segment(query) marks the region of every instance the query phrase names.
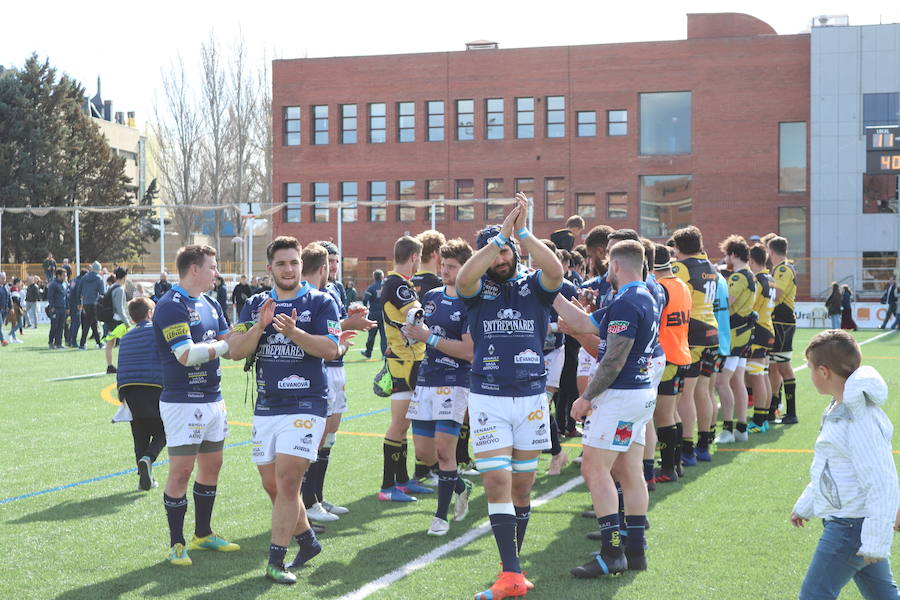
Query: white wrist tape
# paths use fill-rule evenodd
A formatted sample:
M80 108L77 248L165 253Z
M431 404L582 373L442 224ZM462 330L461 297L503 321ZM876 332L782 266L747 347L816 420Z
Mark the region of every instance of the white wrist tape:
M229 347L227 341L221 340L208 343L196 343L190 342L187 344L179 347L176 351L176 357L180 360L187 354L187 360L184 364L187 366L196 366L210 361L209 350L213 349L216 358L221 356L228 352Z

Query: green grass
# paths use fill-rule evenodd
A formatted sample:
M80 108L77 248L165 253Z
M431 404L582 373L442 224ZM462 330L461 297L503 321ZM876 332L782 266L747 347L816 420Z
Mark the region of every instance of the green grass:
M125 474L0 505L0 598L227 598L284 597L339 598L466 532L486 520L486 504L477 481L471 515L444 539L425 536L436 503L432 497L409 506L376 502L374 495L381 481L381 440L389 415L383 412L346 421L332 456L325 496L352 510L322 536L324 552L300 573L300 583L292 588L273 587L261 577L269 541L270 508L245 444L226 449L213 523L217 531L243 545L235 554L192 553L192 568L173 568L163 562L169 541L160 489L136 493L137 475ZM533 511L523 555L524 565L537 587L528 598L581 599L742 598L779 600L795 596L821 530L817 522L796 531L786 521L794 501L807 482L811 453L717 452L712 465L689 469L686 482L662 486L651 496L648 571L603 581L573 581L567 569L585 561L596 546L583 537L596 524L579 516L590 501L583 485ZM128 424L110 424L115 408L103 400L100 393L114 382L114 376L50 383L48 379L103 371L103 351L46 351L46 329L25 332L26 344L0 348L0 440L0 500L128 470L134 465ZM493 537L486 535L376 593L372 598L466 598L488 586L499 569ZM752 438L748 447L775 449L812 449L825 399L816 395L804 370L798 374L800 425ZM380 363L352 361L348 366L349 417L385 408L388 402L371 394L371 380ZM900 382L900 336L893 335L863 346L865 362L878 368L893 390ZM227 368L223 382L230 422L252 422L252 406L244 401L245 377L239 368ZM539 476L534 496L546 493L579 473L571 466L559 477ZM249 441L250 427L233 423L228 444ZM885 410L900 424L900 405L894 397ZM800 330L795 343L801 350L815 331ZM852 584L841 598L860 598ZM165 481L166 466L155 469L156 478ZM858 332L861 342L881 332ZM190 508L185 531L191 532L193 512ZM546 470L547 457L541 458L541 474ZM578 448L565 448L574 457Z

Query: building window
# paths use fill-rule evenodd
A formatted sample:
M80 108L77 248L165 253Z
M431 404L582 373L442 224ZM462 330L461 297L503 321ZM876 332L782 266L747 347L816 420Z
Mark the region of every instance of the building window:
M501 222L505 217L504 205L493 201L504 198L504 183L503 179L485 179L485 193L484 195L487 200L485 207L485 219L489 222Z
M577 137L592 137L596 136L596 111L577 111Z
M805 207L778 207L778 234L788 240L789 254L796 257L807 257L807 247L806 243L807 231L807 216ZM799 273L805 273L807 269L806 261L797 261L794 266Z
M620 192L607 193L607 217L611 219L628 218L628 193Z
M486 123L485 138L491 140L504 139L504 100L501 98L494 98L485 100Z
M529 139L534 137L534 97L525 97L523 98L516 98L516 138L521 139Z
M806 122L784 122L779 124L779 192L805 192L807 188L806 183L807 156L806 149Z
M565 96L548 96L546 99L546 136L549 138L561 138L565 136Z
M437 180L426 180L426 199L440 202L432 206L428 206L426 213L426 221L430 223L432 219L432 209L434 212L434 220L437 222L444 221L445 217L445 205L442 203L445 198L445 183L443 179Z
M867 214L876 213L898 213L898 200L900 200L900 176L893 174L862 174L863 186L863 213Z
M312 111L314 122L314 128L313 145L324 145L328 143L328 105L317 105L312 107Z
M341 126L341 143L346 144L356 144L358 140L357 130L358 132L357 105L355 104L341 105L341 115L342 119Z
M401 102L397 104L398 116L397 115L398 124L398 141L401 143L415 142L415 106L414 102Z
M886 290L890 277L894 275L898 265L898 255L897 251L864 251L862 254L862 290L867 291L874 292L880 295Z
M358 187L357 182L341 182L341 201L342 205L341 209L343 222L355 222L358 218Z
M585 219L592 219L596 218L596 193L575 193L576 203L576 213Z
M545 178L545 190L546 218L552 220L561 220L565 218L566 207L564 178L558 177L553 178Z
M387 213L386 205L387 195L387 188L386 181L368 181L369 197L369 201L373 203L379 203L369 207L369 222L386 222Z
M301 183L284 183L284 201L286 204L284 211L284 222L289 223L298 223L302 221L301 192Z
M444 101L427 101L428 121L427 141L444 141L445 123L445 105Z
M386 143L386 103L369 103L369 142L375 144Z
M640 234L647 237L668 237L676 230L692 223L691 175L660 175L658 176L641 176L640 217Z
M315 182L312 184L314 205L313 210L313 222L329 222L330 212L328 205L329 200L329 183L325 182Z
M863 95L863 114L864 128L894 126L900 125L900 93L895 92L893 93L875 93Z
M474 180L470 179L461 179L455 181L456 199L461 200L474 200ZM474 220L474 204L469 204L456 207L456 219L459 221L467 221Z
M301 114L300 107L294 106L283 108L283 125L284 145L289 146L295 146L300 145L301 141L300 134L300 120Z
M534 182L533 178L515 178L515 192L525 194L529 198L533 200L534 198Z
M474 100L456 100L457 126L457 140L465 141L474 139Z
M691 92L661 92L657 93L640 93L640 154L645 155L660 155L689 154L692 148L691 133Z
M398 183L398 198L401 202L415 200L416 198L416 184L415 180L400 180ZM398 207L398 220L402 222L415 221L415 207L401 204Z
M627 135L627 120L628 110L607 110L608 136L623 136Z

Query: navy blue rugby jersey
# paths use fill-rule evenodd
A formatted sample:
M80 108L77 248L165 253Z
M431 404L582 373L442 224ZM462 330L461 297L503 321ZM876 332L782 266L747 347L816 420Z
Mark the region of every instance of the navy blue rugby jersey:
M447 296L446 288L442 286L427 292L423 299L423 309L425 317L425 324L433 334L452 340L461 340L463 334L468 332L469 323L466 306L460 296ZM429 387L448 386L456 386L469 387L471 363L448 355L428 345L418 373L417 385Z
M547 352L563 347L565 335L561 333L555 333L549 335L545 343L545 349ZM578 289L573 283L564 279L562 285L558 293L570 301L577 296ZM558 314L551 306L550 317L550 323L556 323L558 320Z
M610 282L606 274L589 279L581 285L581 289L590 289L596 292L595 311L603 308L608 305L615 293Z
M326 416L328 391L324 360L306 353L270 324L266 329L256 350L257 400L254 414L264 416L288 414L310 414L322 417ZM269 296L275 301L275 314L297 312L296 327L312 335L325 335L338 344L340 329L338 308L331 295L314 288L304 281L294 298L278 300L275 290L255 295L246 302L239 318L244 323L257 320L262 305Z
M656 303L656 311L655 315L657 323L661 322L662 311L667 302L666 292L662 285L659 284L653 274L649 273L645 282ZM657 326L656 335L656 341L652 357L657 358L665 355L659 340L659 329Z
M470 388L471 392L494 396L528 396L544 392L546 373L543 356L543 347L547 334L551 305L559 290L546 290L541 283L541 270L530 273L520 272L505 282L499 283L485 276L481 279L479 290L472 298L462 297L468 311L469 330L474 342L474 361L472 365Z
M635 340L624 367L611 385L610 389L639 389L651 387L649 364L658 336L659 321L657 317L657 309L655 300L644 282L632 282L623 287L608 306L592 314L590 319L598 329L600 338L598 357L598 363L605 354L608 335L613 333Z
M173 351L189 343L206 343L215 341L218 336L228 333L228 326L221 308L217 301L203 294L198 297L192 297L178 285L174 285L157 303L152 319L157 350L162 362L163 376L163 389L159 401L177 403L206 403L221 400L220 384L221 374L219 358L189 368L179 363Z
M342 290L338 288L336 282L329 282L324 289L334 300L338 309L340 320L347 318L348 314L343 298ZM338 360L325 362L325 367L338 367L343 366L344 362L343 355Z

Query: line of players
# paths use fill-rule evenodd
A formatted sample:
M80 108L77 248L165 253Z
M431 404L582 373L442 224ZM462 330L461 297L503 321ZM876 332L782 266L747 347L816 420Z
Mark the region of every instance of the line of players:
M428 534L446 534L451 496L457 493L456 518L465 515L470 487L458 477L456 447L467 409L473 420L472 445L488 498L488 510L504 569L498 581L476 599L522 596L533 586L523 576L518 558L530 514L530 493L540 451L549 448L551 433L544 352L551 356L560 346L545 341L557 312L557 330L578 339L586 356L578 362L582 396L572 406L572 417L585 420L583 472L593 497L602 546L594 560L572 571L580 577L644 568L643 543L648 481L674 481L681 466L709 459L715 416L709 392L719 338L714 308L719 276L703 252L702 239L695 227L678 231L672 239L676 261L671 264L668 247L638 242L635 232L597 227L587 237L586 250L597 275L586 283L578 303L574 286L565 283L559 257L524 228L528 201L522 196L501 226L480 231L476 253L461 239L440 246L443 288L426 291L420 303L414 280L423 248L416 238L402 237L395 246L395 268L386 278L382 293L389 343L386 365L390 378L392 422L385 436L383 500L412 501L411 493L432 493L406 473L406 432L411 420L418 465L438 464L438 507ZM167 381L160 401L173 463L164 497L172 538L170 562L190 565L181 531L186 505L185 489L196 459L198 470L194 493L198 525L192 549L237 550L237 546L215 535L208 524L227 426L219 389L218 357L255 358L258 397L254 415L253 456L273 505L273 532L266 575L281 584L297 581L288 568L303 565L321 550L304 508L330 515L346 511L325 503L321 493L327 459L345 405L341 360L355 331L375 326L360 308L344 309L334 285L328 288L328 250L314 243L301 251L297 240L277 238L266 251L276 286L269 295L254 297L245 307L238 326L229 334L214 303L201 294L208 278L215 273L215 252L207 247L188 247L178 254L181 282L161 302L153 318ZM722 245L733 273L728 280L730 324L736 343L723 364L717 387L726 410L725 388L733 391L738 409L737 430L728 418L719 444L746 432L737 376L749 358L748 379L764 377L765 352L780 329L774 360L788 361L793 324L782 321L767 329L765 305L789 305L792 322L792 291L785 285L769 297L765 250L732 237ZM768 246L783 280L794 284L783 238L774 238ZM764 431L768 425L769 395L753 384L757 407L751 427ZM653 474L652 451L656 431L662 444L662 468ZM285 568L284 557L292 535L301 546L296 559ZM619 502L612 473L624 494L625 523L611 507ZM539 268L528 273L519 263L520 244ZM793 416L792 373L784 372L789 417ZM692 429L696 419L700 437L694 449ZM306 503L298 500L303 474ZM746 312L748 292L757 311ZM621 550L621 533L627 533L624 554Z

